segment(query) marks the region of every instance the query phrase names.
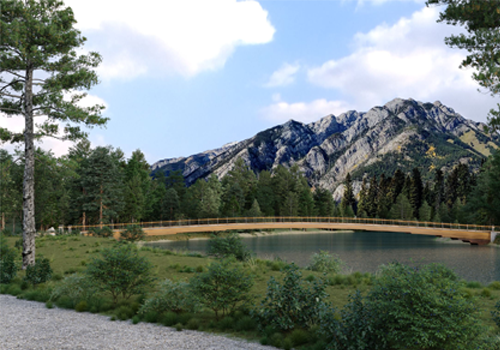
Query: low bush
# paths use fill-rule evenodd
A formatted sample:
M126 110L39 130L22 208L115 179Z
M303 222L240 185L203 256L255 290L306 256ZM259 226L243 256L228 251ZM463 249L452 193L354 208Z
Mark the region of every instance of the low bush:
M240 261L245 261L251 257L250 250L243 244L240 236L236 234L232 234L226 237L219 237L212 235L208 243L207 256L213 256L217 258L225 258L233 256Z
M121 245L101 251L101 258L94 258L87 266L86 274L97 287L100 291L109 293L112 298L115 305L119 296L127 300L133 295L143 293L152 283L155 279L152 275L152 264L144 257L139 256L137 248L133 245Z
M82 312L87 311L88 307L87 302L85 300L81 300L75 307L75 311L80 312Z
M131 306L123 305L122 305L114 311L115 316L120 320L126 320L132 318L135 314L136 313L132 307ZM156 321L157 320L153 321L156 322Z
M47 258L37 258L34 265L27 266L25 275L24 280L33 286L43 283L50 280L53 271Z
M310 264L308 267L309 270L320 272L329 273L333 273L337 274L340 273L345 265L342 261L337 255L328 253L328 252L319 250L321 251L312 255Z
M196 318L193 318L189 320L186 325L186 328L190 330L198 330L200 328L201 324L200 320Z
M290 338L292 342L293 346L299 346L305 344L309 341L310 337L308 332L306 330L300 329L294 329L290 335Z
M160 316L157 312L153 311L149 311L142 316L142 318L145 322L152 323L157 323L159 320L159 316Z
M479 282L475 281L471 281L466 283L467 288L478 289L483 288L482 284Z
M130 241L135 241L143 239L145 237L145 233L141 226L137 225L128 225L124 230L120 232L120 238L121 240Z
M139 323L140 321L140 319L137 315L132 318L132 322L134 325Z
M16 258L18 254L15 250L9 247L6 241L3 237L3 235L0 235L0 283L8 284L16 277L17 273L19 267L17 261L16 263Z
M178 316L177 314L172 312L168 312L162 317L161 322L164 325L169 327L174 326L177 322L178 324Z
M234 328L235 324L234 319L231 317L227 316L220 320L218 324L218 328L223 331L230 330L231 330Z
M416 349L454 349L475 348L483 331L477 324L474 304L465 298L460 288L462 282L454 272L440 264L432 264L415 268L395 263L382 268L380 275L364 299L358 291L353 295L341 313L341 321L338 321L331 310L322 313L323 334L330 337L332 349Z
M495 304L494 309L494 311L491 311L492 318L495 323L499 328L500 326L500 301L499 301Z
M240 319L239 319L235 325L235 329L238 331L254 331L257 327L257 321L249 316L244 316Z
M327 296L325 289L326 285L320 280L316 280L312 283L304 281L298 267L293 263L283 269L283 284L279 283L274 277L271 277L268 284L266 297L258 309L253 311L252 315L258 319L261 326L271 326L274 328L285 331L297 328L307 328L319 322L320 311L322 307L325 307L325 300Z
M488 286L488 288L495 290L500 290L500 283L499 281L495 281L491 283Z
M196 300L187 282L174 282L168 279L167 279L161 283L157 292L153 294L150 298L146 299L139 311L140 314L144 314L151 311L155 311L159 313L163 313L171 311L176 313L187 312L194 312L199 308L199 304Z
M249 293L253 285L253 277L239 265L237 264L230 265L234 262L229 259L225 259L221 261L211 263L208 267L208 272L199 273L190 280L191 288L201 304L215 312L217 321L220 316L225 316L232 312L239 306L243 306L252 300Z
M55 286L50 297L51 300L57 300L63 296L67 298L71 301L74 307L79 301L84 301L88 302L96 296L98 292L97 286L93 284L89 277L85 275L74 274L64 278L62 281Z

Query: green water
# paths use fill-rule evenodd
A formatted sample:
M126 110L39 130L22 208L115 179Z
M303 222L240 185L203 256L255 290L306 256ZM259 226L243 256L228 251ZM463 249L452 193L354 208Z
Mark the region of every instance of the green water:
M396 261L403 263L418 264L435 262L442 263L467 280L488 283L495 280L500 280L500 248L492 246L473 246L459 241L443 242L432 236L412 235L402 233L376 232L355 232L353 233L318 233L269 235L259 237L243 238L243 242L255 253L257 257L272 259L278 257L302 266L307 266L312 254L321 250L337 254L346 264L350 272L375 272L380 265ZM193 240L162 243L150 243L162 248L206 252L208 240Z

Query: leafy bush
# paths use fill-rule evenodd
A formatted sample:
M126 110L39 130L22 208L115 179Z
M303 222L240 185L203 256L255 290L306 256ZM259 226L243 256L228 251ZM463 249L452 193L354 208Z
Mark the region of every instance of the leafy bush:
M495 281L491 283L488 286L488 288L495 290L500 290L500 283L499 281Z
M125 230L120 232L120 238L121 240L130 241L135 241L140 240L144 238L145 234L144 230L138 225L128 225Z
M268 325L281 330L291 330L295 328L306 328L319 322L319 313L322 307L325 307L325 299L327 296L325 289L326 285L320 280L315 280L313 283L304 281L298 267L293 263L283 269L284 276L282 285L273 277L270 278L267 289L267 294L265 299L258 310L254 310L253 315L259 319L259 323L264 326Z
M241 237L235 233L223 238L212 235L211 239L209 240L208 245L207 255L216 257L217 258L226 258L232 255L239 261L245 261L252 256L247 247L242 243Z
M30 265L26 268L26 272L24 280L34 286L47 281L50 280L53 271L47 258L40 258L36 260L34 265Z
M238 331L252 331L256 329L257 327L257 321L249 316L244 316L239 320L238 320L234 328Z
M107 238L112 237L113 237L113 230L109 227L105 226L101 228L99 232L99 236Z
M146 300L140 309L138 314L144 314L151 311L155 311L159 313L164 313L170 311L177 313L186 312L193 312L198 309L199 305L196 301L194 296L189 287L189 284L185 282L174 282L168 279L167 279L159 285L159 290Z
M495 304L494 309L496 310L492 311L491 312L491 313L493 320L498 327L500 327L500 301L499 301Z
M239 265L230 266L232 261L227 258L219 262L213 262L208 267L208 272L199 273L190 280L191 287L199 302L214 311L218 321L221 312L223 317L235 310L237 306L247 303L251 300L249 292L253 285L253 277Z
M308 267L309 270L320 272L329 273L333 273L337 274L341 272L345 264L341 260L339 257L334 254L331 254L326 251L320 251L321 252L312 255L311 259L311 263Z
M126 300L135 294L141 294L154 280L151 274L152 264L144 257L139 256L137 248L133 245L126 244L105 249L101 253L101 259L95 258L88 264L85 272L100 291L107 292L111 294L114 303L115 305L120 294Z
M374 285L363 301L358 291L352 298L342 313L342 323L337 322L328 311L322 323L327 330L326 334L333 338L330 348L339 349L464 349L477 342L482 331L478 325L474 314L475 308L472 302L465 299L460 288L462 283L453 271L437 263L414 268L396 263L384 267Z
M169 327L175 325L177 322L178 324L178 316L177 314L172 312L167 312L163 317L161 321L162 324Z
M6 242L2 235L0 235L0 283L8 284L16 277L18 269L18 265L16 262L16 258L17 252L9 247Z
M50 299L53 300L57 300L63 296L67 298L72 302L73 306L82 301L88 301L96 295L98 291L97 286L94 285L88 276L84 275L73 274L64 278L53 290Z
M86 301L84 300L82 301L80 301L75 307L75 311L80 312L88 311L87 310L88 306Z
M132 318L135 314L135 313L132 307L125 305L123 305L114 311L114 312L117 319L122 320L126 320Z

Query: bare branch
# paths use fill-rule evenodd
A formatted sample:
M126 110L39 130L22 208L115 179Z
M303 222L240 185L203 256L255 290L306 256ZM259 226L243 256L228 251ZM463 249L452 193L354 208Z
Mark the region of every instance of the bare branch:
M25 77L17 73L15 73L9 70L5 70L2 72L6 72L13 75L18 77L19 78L23 80L25 80Z
M0 91L0 95L14 98L22 98L22 96L19 96L8 94L1 92Z
M18 112L20 114L25 114L21 111L16 109L8 108L0 107L0 110L2 110L14 112Z
M0 91L1 92L6 89L10 86L20 81L21 80L17 79L13 81L1 88Z

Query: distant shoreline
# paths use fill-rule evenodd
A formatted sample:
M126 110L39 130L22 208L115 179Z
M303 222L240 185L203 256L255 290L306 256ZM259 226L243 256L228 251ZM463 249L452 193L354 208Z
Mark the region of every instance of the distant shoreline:
M293 235L314 234L323 233L321 234L334 233L353 233L356 231L348 230L336 230L334 231L322 230L306 231L296 230L289 231L285 231L273 232L264 231L252 233L237 233L242 238L262 237L282 235ZM170 242L187 241L206 240L210 239L210 236L196 237L190 237L189 235L185 235L180 239L161 239L155 240L138 242L141 246L146 244L153 243L163 243ZM181 238L179 235L175 238Z

